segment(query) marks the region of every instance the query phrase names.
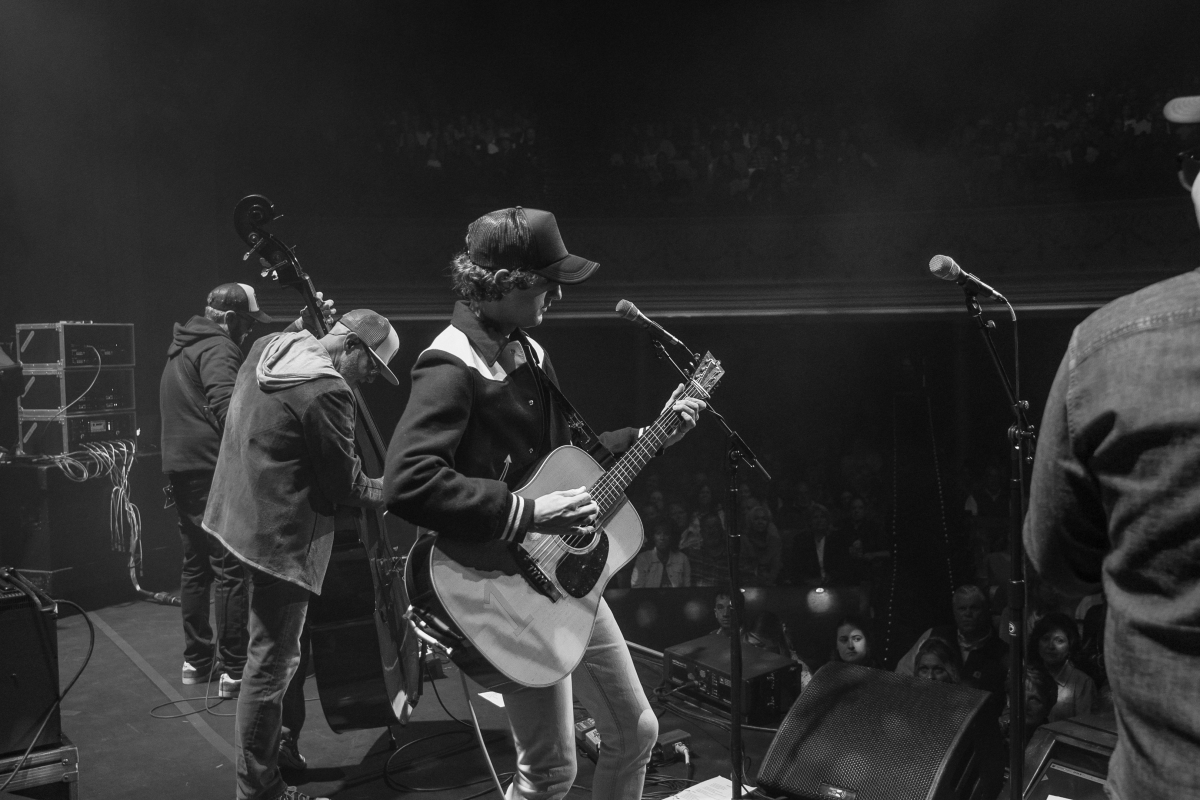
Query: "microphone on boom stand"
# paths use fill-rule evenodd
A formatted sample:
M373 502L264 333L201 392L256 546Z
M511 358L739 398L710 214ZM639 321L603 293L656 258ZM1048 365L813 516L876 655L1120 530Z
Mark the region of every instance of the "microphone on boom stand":
M640 311L635 304L626 299L622 299L617 304L615 310L618 315L644 328L661 337L670 343L691 352L683 343L660 325L649 318Z
M946 280L953 280L969 294L977 294L997 302L1009 303L1004 296L972 274L962 269L951 257L944 255L934 255L929 264L930 272L936 277Z

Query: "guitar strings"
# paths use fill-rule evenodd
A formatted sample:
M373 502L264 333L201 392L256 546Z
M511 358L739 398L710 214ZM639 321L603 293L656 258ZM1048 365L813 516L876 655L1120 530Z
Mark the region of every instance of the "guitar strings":
M598 517L603 518L624 495L624 490L649 462L663 441L670 436L680 421L680 414L668 408L660 416L627 451L612 469L600 477L592 487L592 496L601 510ZM532 558L552 568L570 552L570 537L547 535L527 551ZM686 388L682 396L694 398L709 394L692 380Z

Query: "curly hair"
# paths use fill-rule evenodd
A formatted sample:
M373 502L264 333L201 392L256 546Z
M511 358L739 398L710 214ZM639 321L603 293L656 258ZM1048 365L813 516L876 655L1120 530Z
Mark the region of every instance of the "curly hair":
M514 289L524 289L532 285L539 277L535 272L519 269L507 271L500 275L495 271L478 266L471 261L469 255L464 251L454 257L449 265L453 290L460 296L469 301L499 300Z

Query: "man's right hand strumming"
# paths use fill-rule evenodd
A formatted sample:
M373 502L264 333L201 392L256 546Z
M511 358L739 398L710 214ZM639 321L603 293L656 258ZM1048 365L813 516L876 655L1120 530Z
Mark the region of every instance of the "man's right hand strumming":
M534 504L533 529L539 533L557 535L575 535L592 533L599 509L586 488L582 486L576 489L558 491L536 498Z

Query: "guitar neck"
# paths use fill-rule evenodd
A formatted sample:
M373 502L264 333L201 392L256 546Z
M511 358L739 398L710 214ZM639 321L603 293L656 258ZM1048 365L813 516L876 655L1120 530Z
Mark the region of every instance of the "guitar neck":
M596 482L591 491L592 496L599 507L601 518L622 498L629 485L656 454L680 423L680 414L669 407L653 424L645 429L642 434L609 471ZM691 380L683 393L684 397L706 399L708 393Z

